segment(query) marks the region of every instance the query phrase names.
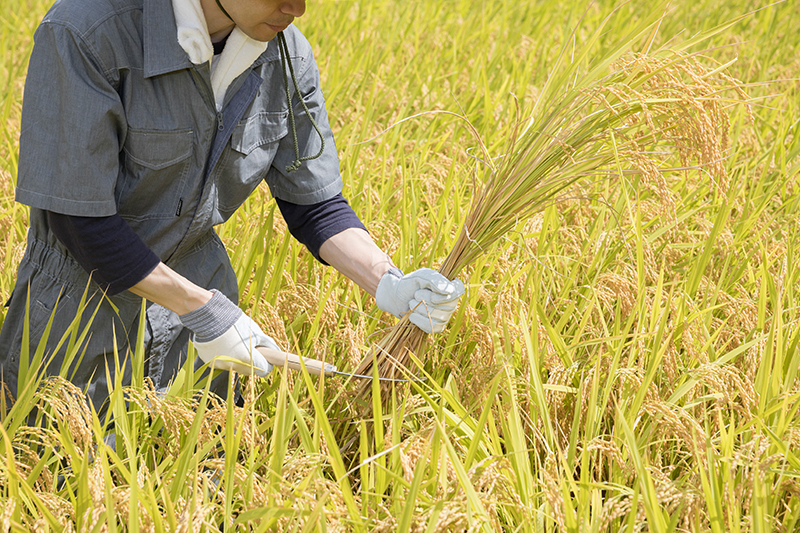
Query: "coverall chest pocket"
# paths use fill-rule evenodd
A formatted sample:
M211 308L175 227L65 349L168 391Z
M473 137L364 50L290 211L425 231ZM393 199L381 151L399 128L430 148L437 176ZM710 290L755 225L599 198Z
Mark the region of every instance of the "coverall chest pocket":
M231 139L231 150L225 165L233 172L225 172L226 184L219 186L219 206L225 218L243 202L259 184L272 164L281 145L288 132L288 111L269 112L263 110L240 121L232 132Z
M191 165L194 141L193 130L155 131L129 129L123 149L121 165L121 174L118 180L116 194L118 212L130 219L145 219L174 217L179 215L187 185L187 177Z
M240 154L247 156L258 148L265 149L282 138L288 133L288 111L271 112L267 111L262 111L240 121L232 133L231 140L232 148Z

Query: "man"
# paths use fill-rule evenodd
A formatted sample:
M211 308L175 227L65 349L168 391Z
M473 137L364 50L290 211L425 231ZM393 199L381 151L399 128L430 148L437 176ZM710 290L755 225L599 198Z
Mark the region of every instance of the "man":
M240 363L215 361L216 368L266 375L272 368L253 347L260 345L278 348L234 303L238 295L237 283L222 244L212 227L227 220L262 180L266 180L292 232L320 261L331 265L375 297L378 307L399 317L412 309L412 321L427 331L440 331L454 310L464 287L426 268L404 276L372 240L342 195L337 155L310 45L291 22L305 12L305 0L58 0L37 30L26 82L21 131L17 200L32 207L28 244L0 336L0 372L11 393L16 394L25 310L30 301L30 346L36 346L52 313L53 325L47 340L47 353L55 354L46 372L56 374L65 363L66 343L56 346L77 313L86 286L94 297L83 321L97 308L91 335L68 373L100 410L107 395L106 368L114 375L113 347L123 354L135 338L140 319L145 321L145 374L164 391L185 361L190 335L199 353L196 368L222 354ZM140 316L141 297L149 302L144 316ZM126 365L122 382L129 382L131 367Z

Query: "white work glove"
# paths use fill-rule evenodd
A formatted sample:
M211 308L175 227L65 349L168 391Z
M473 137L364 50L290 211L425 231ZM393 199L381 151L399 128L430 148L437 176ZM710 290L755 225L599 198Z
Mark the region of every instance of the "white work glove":
M459 280L450 281L438 272L427 268L423 268L405 275L398 269L393 267L382 276L376 291L376 302L379 308L400 318L409 311L413 311L409 317L412 323L427 333L437 333L442 331L458 304L458 300L464 293L464 284Z
M262 346L278 350L279 348L272 338L263 333L260 327L223 294L214 289L211 300L196 310L180 316L181 322L195 333L194 345L200 358L206 363L212 363L215 369L235 371L241 374L264 377L272 370L272 366L255 347Z

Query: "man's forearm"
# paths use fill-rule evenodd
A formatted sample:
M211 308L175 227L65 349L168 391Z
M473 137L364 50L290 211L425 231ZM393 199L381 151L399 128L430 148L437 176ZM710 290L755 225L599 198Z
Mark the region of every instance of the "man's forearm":
M356 228L350 228L331 237L320 247L320 256L329 264L373 296L381 278L393 265L391 260L374 242L366 231ZM188 280L161 262L148 276L129 289L131 292L182 315L194 310L210 300L212 293Z
M133 293L168 309L179 315L183 315L198 308L210 300L212 296L211 292L193 283L162 263L160 263L153 271L138 283L129 289Z
M382 276L394 265L391 260L374 242L366 231L356 228L350 228L335 235L324 242L320 248L319 252L322 259L354 282L371 295L375 296L376 289Z

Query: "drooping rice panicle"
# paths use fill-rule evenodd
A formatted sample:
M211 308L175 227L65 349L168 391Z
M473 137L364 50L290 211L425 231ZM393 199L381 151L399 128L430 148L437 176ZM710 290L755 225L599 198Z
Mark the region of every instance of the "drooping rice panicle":
M420 387L398 388L387 406L374 386L370 412L354 412L345 401L354 381L313 378L276 369L268 380L243 380L245 408L205 396L188 363L167 395L152 388L144 373L148 363L129 351L109 355L109 364L135 356L130 387L114 388L114 427L98 420L68 382L28 372L28 394L0 396L4 460L0 466L0 524L12 531L194 531L243 530L316 531L618 531L679 529L683 531L800 530L799 301L796 254L800 246L800 117L797 3L679 2L659 26L659 35L679 42L708 25L754 9L759 13L707 43L712 60L649 51L650 33L636 49L646 50L665 98L682 98L677 85L709 83L708 97L661 104L683 114L710 113L693 131L680 117L655 145L614 135L620 158L555 195L544 212L506 234L457 275L472 287L448 331L412 360L432 378ZM394 131L385 142L364 144L378 126L457 99L495 157L478 156L498 170L521 147L528 118L555 106L576 83L588 86L637 57L607 52L654 6L634 0L620 18L607 24L595 47L600 60L565 45L571 63L605 67L575 76L551 66L574 21L561 4L536 2L378 2L321 2L299 21L317 51L340 154L346 197L397 261L439 265L451 249L468 211L467 184L487 181L464 176L466 134L438 119ZM381 326L370 299L295 244L264 187L220 229L241 286L240 304L281 345L352 370ZM0 62L4 87L0 116L1 301L8 298L25 245L27 209L13 201L22 80L34 28L53 0L2 1ZM725 148L726 117L738 96L721 74L730 66L754 94L755 122L741 105L731 115L730 147ZM511 148L513 110L506 113L508 90L513 90L526 110ZM582 27L595 27L617 2L593 2ZM359 431L348 456L341 456L343 420ZM717 128L720 143L702 145L703 134ZM593 106L617 101L600 91ZM420 331L397 337L411 347ZM31 366L37 361L35 343L29 343ZM662 125L646 123L639 136ZM633 97L649 98L640 87Z
M499 239L553 202L576 182L637 174L641 183L662 190L663 173L694 165L707 172L715 186L724 187L726 180L724 161L729 125L724 105L732 99L742 103L747 97L737 82L718 67L706 67L699 56L672 50L660 50L650 54L627 52L611 61L607 58L588 72L582 82L574 65L565 70L571 75L551 77L561 83L548 84L549 92L542 95L532 114L518 122L509 139L506 152L484 162L482 172L485 177L474 197L465 222L451 252L438 270L449 279L455 279L463 269L491 250ZM405 318L363 358L357 372L369 373L374 360L378 360L381 376L400 377L410 363L409 353L417 353L427 336ZM366 394L371 387L362 383L358 394Z

